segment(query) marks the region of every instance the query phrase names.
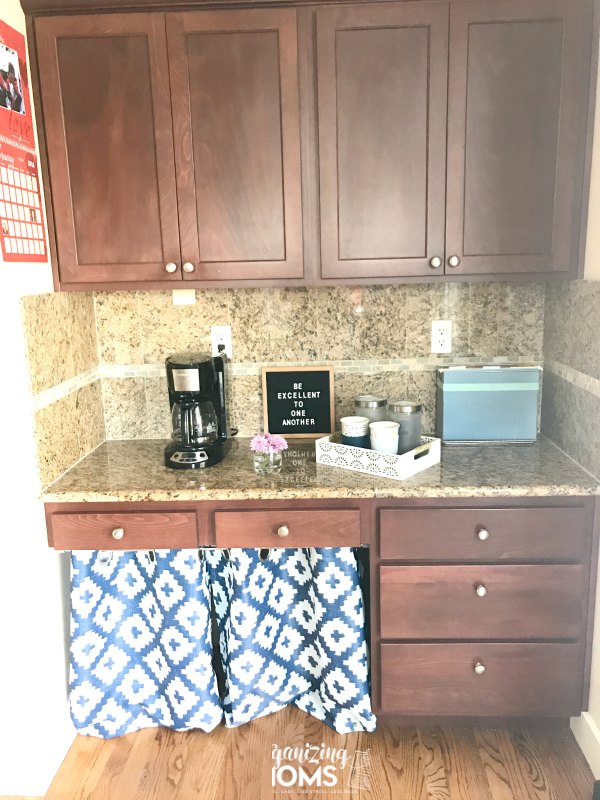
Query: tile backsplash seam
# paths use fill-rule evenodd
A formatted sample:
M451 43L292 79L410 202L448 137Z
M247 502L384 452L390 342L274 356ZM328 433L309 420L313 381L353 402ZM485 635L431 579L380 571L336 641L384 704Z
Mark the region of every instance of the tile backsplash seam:
M544 368L578 388L588 392L596 397L600 398L600 380L567 365L548 359L544 360Z
M34 411L38 411L48 406L57 401L65 398L79 389L91 384L100 379L100 371L98 366L95 366L85 372L58 384L50 388L33 395L33 403Z
M325 361L315 360L307 361L231 362L228 366L228 372L232 377L244 375L261 375L261 367L294 366L333 366L336 374L388 372L398 371L409 372L434 371L439 368L458 365L481 366L492 364L503 365L514 364L542 366L543 361L532 356L522 356L512 359L506 355L487 359L475 358L459 358L433 362L426 359L397 359L342 361ZM78 389L102 379L111 378L119 379L132 378L163 378L165 374L164 364L160 362L153 364L101 364L50 388L33 395L34 410L38 411L67 396ZM570 374L578 372L562 365L557 365L554 371L560 368ZM570 381L577 383L578 378Z
M86 458L92 453L99 447L106 443L106 439L103 439L103 441L99 442L89 451L80 456L77 460L70 464L59 474L54 477L51 482L41 487L41 493L45 494L48 489L55 483L63 477L67 472L78 464Z

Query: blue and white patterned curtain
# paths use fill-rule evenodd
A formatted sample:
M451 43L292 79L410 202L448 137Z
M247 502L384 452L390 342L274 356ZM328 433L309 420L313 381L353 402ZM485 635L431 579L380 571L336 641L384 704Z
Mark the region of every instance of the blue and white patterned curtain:
M224 704L226 726L235 726L280 709L292 702L340 732L375 729L376 721L371 711L368 680L368 658L363 601L355 555L350 548L326 548L322 549L272 549L263 561L259 550L212 551L208 555L211 582L220 635L220 645L226 689Z
M152 726L164 726L179 730L198 728L210 732L223 718L227 726L236 726L294 703L340 732L374 730L376 722L370 708L365 617L356 558L351 548L206 551L201 559L196 550L100 553L96 551L72 553L71 716L80 733L108 738ZM225 696L220 700L212 662L211 625L211 594L217 619Z
M164 726L179 730L198 728L207 731L214 729L222 719L222 709L212 664L210 601L205 562L199 560L197 550L158 550L150 551L101 553L96 551L73 553L71 558L72 582L70 705L73 722L80 733L108 738L125 734L145 727Z

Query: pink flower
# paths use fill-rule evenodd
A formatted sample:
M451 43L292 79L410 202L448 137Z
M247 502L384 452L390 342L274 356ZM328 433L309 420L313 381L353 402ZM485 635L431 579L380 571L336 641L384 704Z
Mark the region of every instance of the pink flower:
M279 452L288 448L288 444L284 437L275 434L261 433L254 436L250 443L250 449L255 452L262 453Z

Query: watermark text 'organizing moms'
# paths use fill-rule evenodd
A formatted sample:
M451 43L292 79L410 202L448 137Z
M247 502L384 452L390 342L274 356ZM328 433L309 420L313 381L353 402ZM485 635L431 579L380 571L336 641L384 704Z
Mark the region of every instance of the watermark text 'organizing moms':
M324 744L316 745L306 743L300 747L272 745L272 786L286 788L292 787L331 788L337 786L340 776L348 762L348 751L344 748L335 748Z

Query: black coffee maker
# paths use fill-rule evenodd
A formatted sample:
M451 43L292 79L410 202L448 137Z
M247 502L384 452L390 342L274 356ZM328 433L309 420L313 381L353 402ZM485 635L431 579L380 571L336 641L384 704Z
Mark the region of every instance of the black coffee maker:
M165 466L176 469L199 469L217 464L224 458L230 447L228 435L225 401L224 368L224 358L195 352L174 354L166 359L166 367L172 423L171 439L165 449Z

